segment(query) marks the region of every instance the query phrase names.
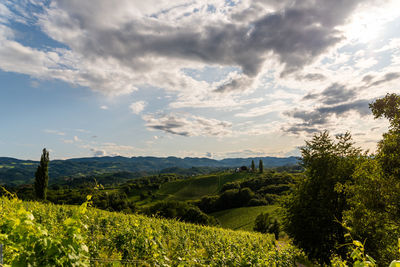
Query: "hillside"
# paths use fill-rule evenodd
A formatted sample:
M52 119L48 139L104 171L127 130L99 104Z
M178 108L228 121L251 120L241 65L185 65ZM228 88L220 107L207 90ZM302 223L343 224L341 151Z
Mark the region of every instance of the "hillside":
M250 177L248 173L215 173L217 174L212 174L185 179L162 184L160 188L157 192L157 196L161 199L186 200L191 200L200 198L204 196L217 194L223 185L229 182L232 182Z
M25 264L32 263L55 266L98 264L111 264L116 267L124 264L146 266L244 266L294 266L297 257L302 254L294 247L287 244L281 244L277 245L272 236L255 233L227 230L184 223L173 220L158 219L137 215L126 215L119 213L112 213L91 208L86 210L85 206L77 207L43 204L35 202L24 202L14 199L10 200L2 196L0 209L0 242L5 244L4 256L5 264ZM23 239L19 238L20 234L27 237Z
M253 231L254 226L256 217L261 213L274 213L278 207L274 205L266 206L245 207L229 209L212 213L210 215L217 219L220 223L221 227L234 230L240 230Z
M63 160L51 160L49 169L50 183L59 183L64 181L63 177L82 177L90 175L97 175L106 173L125 172L132 173L133 178L151 174L170 172L178 173L191 168L195 167L218 168L222 169L239 167L243 165L249 166L253 159L257 165L260 158L263 162L265 168L292 165L297 164L298 159L295 157L284 158L270 157L246 158L235 158L219 160L215 160L207 158L187 158L167 157L163 158L153 157L134 157L130 158L118 156L114 157L105 157L79 158ZM39 161L21 160L4 157L0 157L0 184L12 184L16 185L26 183L31 183ZM188 174L200 174L201 170L194 170L186 172ZM210 170L215 171L215 169Z

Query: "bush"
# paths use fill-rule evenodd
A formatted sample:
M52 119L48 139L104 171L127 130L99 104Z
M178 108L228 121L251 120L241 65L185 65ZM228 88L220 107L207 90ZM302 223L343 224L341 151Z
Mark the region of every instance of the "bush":
M183 221L188 222L204 225L217 225L218 223L215 218L211 217L204 213L197 207L191 205L185 202L173 201L166 201L160 202L155 204L144 210L144 213L148 215L157 215L166 218L175 218Z
M258 232L265 233L270 233L275 235L275 239L278 239L279 235L280 229L281 228L279 223L276 219L271 217L268 213L260 213L257 217L255 221L255 225L253 230Z
M240 189L240 183L238 182L229 182L231 183L227 183L223 185L220 191L222 192L232 189Z

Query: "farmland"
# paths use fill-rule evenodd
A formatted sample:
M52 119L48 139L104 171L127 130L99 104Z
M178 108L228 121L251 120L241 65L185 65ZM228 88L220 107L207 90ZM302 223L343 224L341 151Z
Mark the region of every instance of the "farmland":
M153 218L137 215L127 215L119 213L112 213L91 208L87 208L88 201L79 207L74 207L62 205L44 204L36 202L24 202L14 198L1 197L0 226L1 231L0 240L5 245L4 258L6 264L24 264L62 266L70 266L75 265L84 266L90 263L121 265L125 264L145 266L157 265L162 266L179 266L183 265L200 266L219 266L223 265L234 266L293 266L297 258L302 256L301 252L290 244L277 245L272 236L249 232L226 230L219 228L195 225L172 220Z

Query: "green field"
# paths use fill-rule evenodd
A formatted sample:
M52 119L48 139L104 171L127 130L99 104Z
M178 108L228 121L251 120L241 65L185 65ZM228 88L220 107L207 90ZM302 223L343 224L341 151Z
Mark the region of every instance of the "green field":
M7 168L11 169L15 168L15 166L7 165L0 165L0 168Z
M220 223L222 227L235 230L241 230L252 231L253 229L255 220L258 215L263 212L273 213L277 210L278 206L272 205L268 206L245 207L230 209L209 214L216 218Z
M217 174L198 176L191 178L169 182L162 185L160 189L157 193L157 199L174 200L179 200L181 201L198 199L204 196L217 194L221 188L224 183L236 181L244 179L250 175L246 173L217 173Z
M3 197L0 200L0 243L4 244L4 264L15 266L88 266L93 264L97 266L146 266L295 266L298 258L301 254L299 250L288 244L277 244L271 235L267 235L242 231L235 231L219 228L194 225L171 220L152 218L139 215L127 215L120 213L113 213L95 209L86 209L85 206L76 207L20 201Z

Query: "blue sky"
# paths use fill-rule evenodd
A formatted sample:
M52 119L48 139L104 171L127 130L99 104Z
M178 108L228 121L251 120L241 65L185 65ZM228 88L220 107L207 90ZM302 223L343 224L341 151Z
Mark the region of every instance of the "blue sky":
M258 0L130 1L115 1L25 0L15 1L3 0L0 6L0 155L25 159L39 159L42 147L48 148L53 159L110 155L137 156L149 156L208 157L215 158L261 156L284 156L299 155L299 147L316 132L327 129L332 135L350 131L359 147L373 151L388 125L385 120L374 120L368 108L368 103L388 93L400 93L400 2L395 0L342 0L262 1Z

